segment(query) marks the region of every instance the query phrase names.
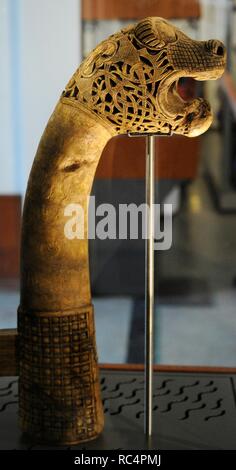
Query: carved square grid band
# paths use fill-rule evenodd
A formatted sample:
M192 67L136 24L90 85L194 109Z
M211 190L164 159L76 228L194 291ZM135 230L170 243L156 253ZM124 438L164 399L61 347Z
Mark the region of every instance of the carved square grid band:
M96 404L98 392L97 360L95 342L94 323L90 320L93 313L91 308L81 313L45 316L19 313L20 359L20 384L19 389L20 411L20 417L22 428L27 430L31 429L35 436L52 441L60 441L86 440L92 438L97 432L99 417Z

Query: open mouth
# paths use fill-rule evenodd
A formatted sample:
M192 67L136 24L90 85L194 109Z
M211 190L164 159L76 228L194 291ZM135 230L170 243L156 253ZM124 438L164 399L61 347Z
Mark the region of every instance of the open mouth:
M192 137L200 135L210 127L213 117L209 103L204 98L196 98L188 100L184 100L180 95L178 87L178 83L181 76L181 72L171 72L160 84L157 97L158 106L165 119L170 122L174 133L185 135ZM197 80L203 80L201 74L191 77ZM217 72L218 76L221 76L223 72L223 67L222 70ZM214 73L213 79L217 78ZM209 78L209 72L208 74L208 80Z

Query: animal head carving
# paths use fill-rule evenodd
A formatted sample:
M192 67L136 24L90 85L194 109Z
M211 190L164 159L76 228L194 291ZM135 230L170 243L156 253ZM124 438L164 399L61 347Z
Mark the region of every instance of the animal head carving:
M177 28L160 17L149 17L111 36L96 47L87 57L73 76L62 95L64 99L76 101L109 123L113 128L114 134L123 134L131 132L146 133L168 133L172 132L185 135L190 137L199 135L208 129L212 121L212 114L209 103L201 98L185 102L178 93L178 82L181 77L192 77L197 80L210 80L219 78L223 73L226 62L226 53L224 45L218 40L200 41L192 40Z

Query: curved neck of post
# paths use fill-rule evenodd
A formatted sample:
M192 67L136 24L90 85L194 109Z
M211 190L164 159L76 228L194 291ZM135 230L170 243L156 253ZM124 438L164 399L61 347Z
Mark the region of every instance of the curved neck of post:
M88 250L88 217L87 206L97 165L105 145L114 134L99 118L82 108L74 107L60 101L52 115L41 139L31 172L26 195L23 216L21 259L21 307L34 311L52 311L69 310L82 307L91 303ZM82 208L84 215L84 238L71 238L65 230L65 224L69 221L68 216L75 217L77 213L72 211L73 206ZM70 227L76 233L76 223ZM83 221L78 218L77 227Z

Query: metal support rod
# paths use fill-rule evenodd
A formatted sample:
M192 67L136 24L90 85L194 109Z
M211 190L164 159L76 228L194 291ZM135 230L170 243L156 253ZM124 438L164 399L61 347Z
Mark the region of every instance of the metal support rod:
M148 135L146 138L146 186L147 226L145 253L145 399L144 418L145 416L144 431L149 438L152 434L153 384L153 370L154 320L154 214L155 192L155 136Z

